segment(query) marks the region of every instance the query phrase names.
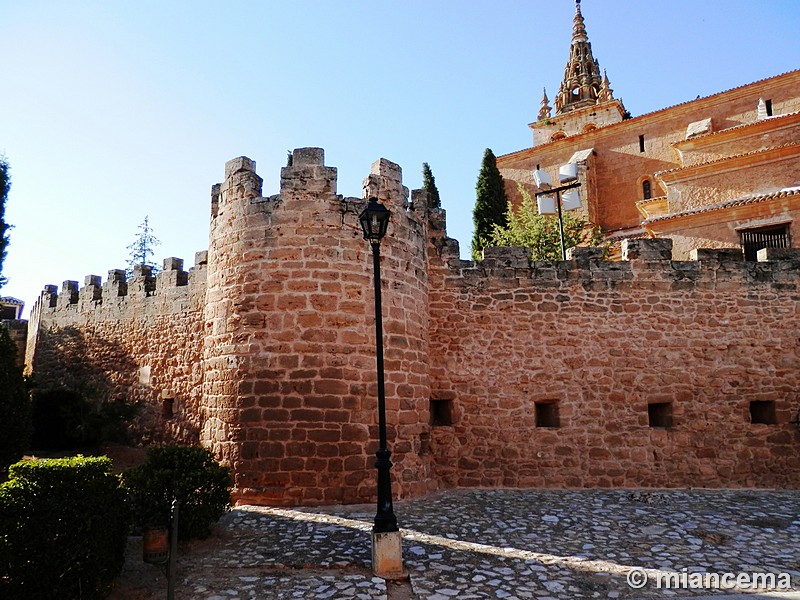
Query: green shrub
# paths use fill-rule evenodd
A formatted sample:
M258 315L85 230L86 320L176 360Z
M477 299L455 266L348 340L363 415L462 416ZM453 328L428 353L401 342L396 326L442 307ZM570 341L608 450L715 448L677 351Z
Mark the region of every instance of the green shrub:
M117 476L111 474L111 461L106 457L78 457L73 458L47 459L15 463L9 470L9 480L0 486L0 598L34 600L93 600L105 597L111 584L122 569L130 522L130 515L125 493Z
M218 521L231 504L231 483L230 470L218 464L210 451L199 447L170 446L149 448L144 464L128 469L122 476L129 493L136 524L140 527L166 527L169 523L172 499L177 499L180 505L179 522L179 539L204 538L210 534L211 525Z
M84 394L69 389L51 389L37 392L34 397L32 448L38 450L85 450L94 448L104 442L127 442L127 423L134 418L139 409L139 405L126 403L121 401L105 402L97 402L87 399Z
M0 325L0 482L4 479L6 469L21 458L30 441L31 431L31 408L28 394L22 372L22 368L18 365L16 360L17 350L16 346L12 340L6 327Z

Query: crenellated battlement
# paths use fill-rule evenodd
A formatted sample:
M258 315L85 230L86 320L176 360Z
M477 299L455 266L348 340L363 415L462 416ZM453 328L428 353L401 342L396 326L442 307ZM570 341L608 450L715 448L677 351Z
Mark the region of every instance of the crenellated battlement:
M65 280L60 287L47 284L34 305L33 314L47 314L49 319L58 319L59 315L70 316L86 315L104 319L126 317L144 310L149 313L160 312L167 314L189 310L193 305L196 311L202 304L205 294L205 272L207 261L207 250L195 254L195 265L188 272L183 270L184 259L173 257L164 259L162 270L153 276L151 266L139 265L135 266L131 277L127 279L125 269L110 269L105 283L99 275L87 275L82 286L76 280Z
M500 288L556 287L571 283L578 283L587 289L617 289L637 286L660 291L704 289L734 289L739 285L744 293L748 288L768 286L785 291L798 289L800 282L800 249L767 248L759 251L758 262L745 261L741 249L695 249L689 261L672 261L672 239L636 239L622 241L622 261L604 260L602 248L578 247L567 249L567 261L532 261L528 249L520 247L495 247L485 249L483 261L467 261L459 259L458 242L448 239L438 244L439 253L447 268L444 282L446 286L477 286L484 290Z
M241 155L225 164L224 181L211 187L209 247L187 271L181 258L167 258L160 274L139 266L128 279L121 269L45 288L32 313L26 361L42 385L95 386L110 398L141 400L148 408L140 425L147 441L201 442L234 470L236 499L281 505L374 501L374 453L377 442L375 335L372 256L357 219L369 197L378 198L392 213L388 234L381 245L386 402L396 496L415 496L443 486L800 486L800 455L792 445L800 375L800 250L763 249L757 262L745 262L739 249L696 250L690 261L673 261L671 239L624 240L621 261L606 261L600 248L572 248L566 261L532 262L526 248L488 248L481 261L461 261L458 242L447 237L445 210L430 207L428 192L404 187L401 166L380 158L364 179L361 199L337 194L337 168L326 166L322 148L299 148L280 172L279 193L265 196L255 161ZM770 422L752 425L749 411Z

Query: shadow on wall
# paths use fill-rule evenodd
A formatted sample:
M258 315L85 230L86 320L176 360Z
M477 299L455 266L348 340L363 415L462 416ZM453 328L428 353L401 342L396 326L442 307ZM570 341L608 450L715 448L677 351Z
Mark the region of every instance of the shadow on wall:
M33 374L34 386L34 427L33 448L37 450L58 448L69 449L89 448L106 442L129 443L149 443L161 441L165 436L163 420L154 398L155 393L150 386L139 382L135 377L140 367L124 345L104 338L96 332L88 334L73 326L40 331Z

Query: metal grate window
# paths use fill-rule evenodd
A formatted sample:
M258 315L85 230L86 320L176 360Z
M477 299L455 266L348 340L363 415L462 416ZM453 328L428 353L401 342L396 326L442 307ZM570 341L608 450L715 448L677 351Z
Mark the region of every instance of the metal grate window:
M750 261L757 261L757 251L764 248L787 248L790 246L789 241L789 225L780 225L771 227L751 229L741 231L741 244L744 251L745 260Z

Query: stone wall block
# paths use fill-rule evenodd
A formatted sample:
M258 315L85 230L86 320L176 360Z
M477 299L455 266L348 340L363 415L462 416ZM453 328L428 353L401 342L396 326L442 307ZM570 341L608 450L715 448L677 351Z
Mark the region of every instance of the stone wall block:
M112 269L108 271L108 278L102 287L102 292L103 298L110 300L126 296L128 288L125 270L119 269Z
M411 203L410 207L414 210L426 214L430 207L430 195L428 191L424 189L416 189L411 191Z
M482 263L485 268L497 268L508 267L518 269L526 269L530 267L530 250L523 247L490 247L483 250L483 259Z
M757 260L760 262L767 262L780 261L786 263L791 264L791 268L797 268L797 264L800 263L800 248L763 248L757 252Z
M79 303L85 306L90 305L97 301L101 300L102 294L101 277L96 275L89 275L85 277L84 283L84 287L79 290Z
M622 260L647 260L652 261L672 259L672 247L673 243L671 239L657 239L624 239L621 244L622 250Z
M256 173L256 162L253 160L245 156L241 156L225 162L225 178L226 180L230 178L235 174L242 172Z
M183 259L175 257L170 257L163 260L163 271L182 271L184 262Z
M602 260L604 256L604 251L602 248L590 247L574 247L566 249L566 256L567 260L571 260L581 262L595 261Z
M78 281L68 280L62 282L61 293L58 295L57 306L62 307L78 303L79 295Z
M364 179L362 187L364 198L375 197L386 205L391 210L406 210L410 207L408 201L409 195L409 189L402 184L402 170L399 165L382 158L372 164L370 174Z
M41 301L44 307L52 308L56 306L58 297L58 287L54 285L45 285L41 294Z
M744 255L741 249L734 248L706 249L699 248L691 251L690 256L691 260L712 265L716 264L735 263L744 263Z
M308 147L306 148L296 148L292 153L292 166L298 167L304 165L324 166L324 148Z

